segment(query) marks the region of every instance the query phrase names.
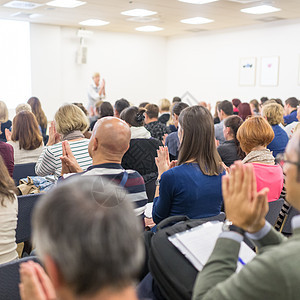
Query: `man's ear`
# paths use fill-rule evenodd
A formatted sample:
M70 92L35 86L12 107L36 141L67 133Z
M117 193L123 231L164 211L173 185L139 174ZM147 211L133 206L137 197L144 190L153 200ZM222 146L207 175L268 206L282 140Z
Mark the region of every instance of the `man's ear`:
M96 151L98 148L98 140L95 136L92 142L92 151Z
M61 288L64 283L63 277L58 267L52 257L48 255L46 255L44 259L44 265L48 275L53 285L55 290L57 290Z

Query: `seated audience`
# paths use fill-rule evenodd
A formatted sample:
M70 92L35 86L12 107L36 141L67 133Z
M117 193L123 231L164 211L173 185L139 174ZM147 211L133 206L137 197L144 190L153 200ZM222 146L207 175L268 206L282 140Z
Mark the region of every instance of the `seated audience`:
M148 199L146 194L144 181L141 175L137 172L133 170L125 170L121 165L122 158L128 149L130 141L130 128L126 123L118 118L112 117L106 117L99 120L95 126L89 144L89 153L92 159L92 165L82 174L83 170L77 162L67 141L63 142L63 154L61 158L62 164L62 174L79 173L83 176L99 175L104 177L127 189L131 200L134 203L136 215L139 216L144 217L144 213Z
M237 134L237 138L240 143L241 149L245 152L246 156L242 162L245 163L251 163L253 166L256 178L258 192L265 187L269 188L268 199L269 202L274 201L279 199L283 188L283 175L282 170L279 165L275 165L275 159L271 151L267 147L274 138L274 133L271 126L269 124L263 117L252 117L245 121L238 130Z
M268 189L257 191L253 169L251 165L242 165L238 163L231 169L231 174L223 177L222 189L227 220L235 226L226 226L217 241L213 251L208 261L198 276L194 287L193 300L234 300L245 299L249 300L266 299L278 300L285 299L298 299L300 291L299 285L300 277L299 269L300 225L300 216L295 216L292 220L294 235L288 239L274 229L265 219L268 209ZM296 209L300 211L300 175L299 171L300 143L300 136L298 132L297 135L293 136L286 149L286 158L282 162L286 176L287 199ZM258 249L257 255L250 263L246 264L240 272L236 273L237 264L239 257L240 245L244 236L252 240Z
M31 107L32 111L35 116L40 127L41 132L43 137L44 144L46 145L48 141L48 135L46 134L47 130L48 123L47 118L41 106L41 104L40 100L36 97L31 97L27 102Z
M217 107L218 116L220 120L220 123L214 125L215 131L215 137L219 142L221 144L225 142L225 140L223 132L223 128L224 120L230 116L233 115L233 106L231 102L227 100L224 100L219 103Z
M104 117L110 116L114 116L114 111L113 107L110 102L104 101L106 102L102 102L97 108L96 106L97 119L91 123L90 128L91 132L92 131L95 125L98 120Z
M35 170L37 175L44 176L54 174L56 181L61 174L62 167L60 158L62 155L62 141L69 141L72 150L81 168L85 170L91 165L92 161L88 152L88 148L89 140L85 138L83 134L89 126L89 121L81 109L73 104L67 104L60 107L56 114L49 130L49 140L47 145L44 149L37 162Z
M122 111L126 108L130 106L130 104L126 99L122 98L122 99L116 101L114 107L114 115L115 117L120 118L120 115Z
M149 102L143 102L139 104L139 108L145 108L148 103L149 105Z
M238 108L239 109L238 116L240 116L244 122L248 117L250 117L252 115L251 108L249 103L241 103Z
M159 101L159 109L160 115L158 119L159 122L164 124L166 125L170 119L170 108L171 104L169 100L164 98Z
M267 104L263 106L262 111L262 115L268 122L271 126L273 130L275 136L271 143L267 146L268 149L273 152L273 155L276 159L276 156L280 153L284 153L287 144L289 139L287 134L284 129L283 130L280 126L283 122L283 117L284 111L282 106L276 103L272 104L271 102L271 104Z
M0 158L1 156L11 177L13 176L14 164L14 150L12 146L7 143L0 141Z
M293 97L289 98L285 101L284 109L285 113L284 120L285 125L291 124L291 123L296 121L297 123L297 108L299 104L299 102L297 98Z
M44 148L42 135L39 129L37 121L33 113L26 111L21 111L13 118L12 133L6 128L6 136L8 143L13 147L14 151L14 163L17 164L36 163L40 156Z
M13 179L10 176L5 165L1 156L0 157L0 217L0 264L6 263L14 260L18 258L16 241L15 237L17 224L18 206L18 202L17 198L15 194L16 190Z
M239 105L242 103L240 99L235 98L235 99L232 100L233 108L233 114L238 115L239 113Z
M167 146L170 155L170 159L173 160L177 160L178 156L179 148L180 144L178 135L178 131L170 133L166 138L165 141L165 146ZM180 113L187 107L189 106L188 104L181 102L177 103L175 103L172 109L172 117L174 125L178 130L179 117Z
M31 261L21 264L20 271L20 292L22 300L44 300L48 299L73 300L77 299L94 300L98 299L113 300L138 300L135 290L135 283L143 261L144 253L143 244L141 238L141 227L133 212L133 208L130 201L125 201L128 196L124 190L105 180L100 180L96 177L89 178L76 178L61 184L43 197L36 206L33 217L33 235L37 253L43 263L46 271L38 264Z
M126 122L130 128L131 134L130 147L124 155L122 159L122 167L125 169L131 169L136 171L143 176L145 183L157 177L157 168L155 163L155 159L157 151L162 144L159 140L152 138L150 133L144 126L144 117L145 109L140 109L134 106L132 106L122 111L120 118Z
M295 131L296 126L300 123L300 106L298 106L297 111L297 117L296 115L297 121L295 121L291 123L286 126L285 126L284 130L285 130L289 138L290 139Z
M217 101L215 107L215 111L213 116L214 120L214 124L216 124L220 123L220 120L218 114L218 106L220 102L221 104L221 101Z
M249 102L251 110L251 114L254 116L259 116L260 114L260 107L259 102L255 99L254 99Z
M174 97L173 98L172 103L181 102L182 101L180 97L176 96Z
M213 119L209 111L200 105L186 108L182 111L179 117L179 132L180 148L178 162L178 166L175 167L174 161L170 163L168 156L168 147L162 148L158 151L158 156L156 160L158 171L157 187L154 201L152 214L154 222L157 224L164 219L170 216L177 215L186 215L190 218L195 219L214 216L220 213L222 204L221 183L221 177L225 174L220 157L215 146L214 135Z
M240 144L236 137L238 129L242 125L243 121L239 116L234 115L229 117L225 119L223 133L224 133L225 141L223 144L219 145L217 149L220 156L225 165L228 167L230 166L237 160L243 159L245 156L244 152L240 149Z
M145 116L145 127L150 133L152 137L162 141L165 134L169 133L169 132L165 124L160 123L158 120L159 111L159 107L155 104L149 104L144 108L146 109Z
M16 114L17 114L22 111L25 111L32 112L32 110L31 106L27 103L22 103L18 105L17 106L15 110Z
M10 129L12 125L12 123L9 119L8 121L8 110L6 105L5 102L1 101L0 102L0 141L7 142L7 140L5 134L5 129Z
M261 97L260 102L260 106L262 106L266 103L265 102L269 101L268 97Z

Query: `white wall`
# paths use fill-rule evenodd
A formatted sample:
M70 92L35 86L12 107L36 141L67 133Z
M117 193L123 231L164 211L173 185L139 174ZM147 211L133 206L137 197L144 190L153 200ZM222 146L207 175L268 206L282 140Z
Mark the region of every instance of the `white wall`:
M286 99L291 96L300 97L300 87L298 83L299 58L300 50L300 20L291 22L281 22L271 23L237 29L225 30L217 32L204 32L191 37L169 38L167 46L167 97L171 98L175 95L182 96L187 90L200 101L207 101L213 103L219 100L239 98L243 101L247 101L264 96ZM260 60L261 56L280 56L279 83L278 87L262 87L259 83L259 72ZM256 87L243 87L238 84L238 66L240 57L258 57L257 66Z
M95 71L99 71L106 80L106 86L107 100L113 103L122 96L135 104L145 101L151 101L156 102L165 95L166 79L166 38L137 34L108 33L95 30L93 37L85 41L88 48L88 64L79 66L76 62L76 52L79 45L79 39L76 35L77 29L65 27L31 24L32 81L32 94L40 98L50 120L59 106L66 102L87 102L87 89L91 76Z

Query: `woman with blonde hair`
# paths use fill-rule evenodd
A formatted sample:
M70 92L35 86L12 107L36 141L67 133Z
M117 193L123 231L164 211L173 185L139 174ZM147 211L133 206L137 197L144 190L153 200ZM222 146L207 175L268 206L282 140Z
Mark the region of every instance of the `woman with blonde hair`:
M7 140L5 134L5 129L10 129L12 125L12 124L11 120L8 119L8 110L6 105L5 102L1 101L0 102L0 126L1 124L0 131L0 141L2 141L6 142Z
M161 115L160 116L158 119L158 120L160 123L167 124L170 119L170 108L171 104L169 100L165 98L159 101L159 110Z
M12 132L6 129L6 135L8 142L14 149L14 160L15 164L36 163L39 157L43 150L43 139L39 130L38 124L35 117L32 112L25 111L21 111L14 117L13 121Z
M43 138L45 144L47 143L48 137L46 133L47 129L48 121L47 123L47 118L41 106L41 104L40 100L36 97L31 97L27 102L31 107L32 111L35 116L40 127Z
M67 104L60 107L56 113L53 121L49 129L49 140L37 162L35 170L37 175L44 176L54 174L56 181L61 174L62 167L60 158L62 155L62 141L69 141L71 149L77 161L82 169L85 170L92 164L92 160L88 152L88 148L89 140L85 138L83 134L89 127L89 122L86 116L80 108L72 104Z
M284 153L286 147L289 140L288 136L284 129L279 126L284 123L283 119L284 111L283 107L279 104L275 103L271 103L263 106L262 111L262 115L268 122L271 126L273 130L275 136L271 143L267 146L268 149L273 152L273 155L276 159L276 156L280 153Z

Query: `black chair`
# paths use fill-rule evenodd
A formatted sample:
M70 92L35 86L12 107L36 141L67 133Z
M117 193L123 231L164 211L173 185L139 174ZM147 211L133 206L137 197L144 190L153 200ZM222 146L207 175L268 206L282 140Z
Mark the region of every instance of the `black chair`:
M269 210L266 216L266 220L273 226L275 225L280 212L283 205L284 201L283 199L278 199L277 201L269 202Z
M291 221L293 217L300 214L300 212L298 210L291 206L291 207L288 213L285 217L283 223L281 232L286 235L291 235L292 233Z
M28 257L18 260L13 261L5 264L0 265L0 299L3 300L20 300L19 285L20 280L19 269L20 264L28 261L31 260L39 263L37 257L33 256L32 257Z
M35 167L36 163L28 163L26 164L17 164L14 166L13 177L14 180L16 185L19 185L19 180L28 176L36 176L35 169Z
M29 194L31 195L19 196L18 197L18 217L16 233L16 243L27 242L25 241L30 241L31 237L31 220L32 212L34 207L38 201L41 194ZM2 299L1 296L0 299Z

